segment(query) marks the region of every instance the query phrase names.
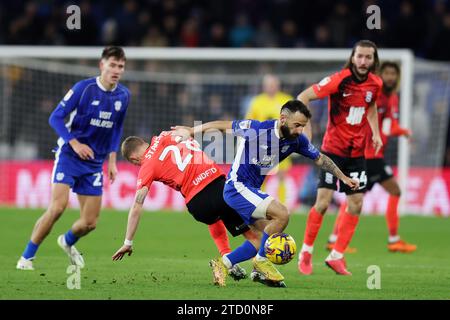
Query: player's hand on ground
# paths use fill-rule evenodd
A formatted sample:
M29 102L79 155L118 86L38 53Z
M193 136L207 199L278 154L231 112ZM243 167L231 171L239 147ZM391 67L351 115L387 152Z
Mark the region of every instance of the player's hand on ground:
M346 178L343 182L353 190L358 190L358 189L360 185L359 181L355 179L352 179L348 177L346 177Z
M124 245L112 256L112 259L113 261L122 260L123 257L127 252L129 257L131 255L133 251L132 246Z
M176 139L180 139L181 140L177 142L188 140L191 136L192 127L182 126L174 126L172 127L171 128L172 132L172 136Z
M75 139L74 139L69 142L71 146L73 149L82 160L94 159L94 153L92 149L87 145L79 142Z
M380 135L376 135L378 136L373 136L372 139L373 146L375 150L375 154L377 154L382 147L383 145L383 143L381 139Z
M108 166L108 175L111 185L114 182L118 172L117 167L115 163L109 163Z

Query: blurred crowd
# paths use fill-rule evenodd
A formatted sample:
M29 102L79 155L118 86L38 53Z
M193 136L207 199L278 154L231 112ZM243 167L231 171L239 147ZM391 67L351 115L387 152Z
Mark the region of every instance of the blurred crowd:
M16 0L0 2L0 44L33 45L101 45L116 44L124 46L192 47L281 47L285 48L300 47L349 47L358 39L365 38L373 40L381 47L405 47L413 49L417 57L440 60L450 60L450 0L370 0L362 1L340 0L316 0L312 1L280 0L129 0L120 1L32 0ZM74 3L81 8L81 30L69 30L66 26L67 14L65 9ZM369 30L366 25L367 17L366 8L373 3L381 8L381 30Z
M300 1L290 0L129 0L118 1L16 0L0 2L0 44L31 45L89 45L102 46L112 44L127 46L190 47L315 47L322 48L341 47L350 48L356 40L363 38L374 40L380 47L405 47L413 49L416 56L435 60L450 60L450 0L373 0L369 1L329 0ZM168 127L173 122L188 124L199 118L211 120L220 118L227 119L243 116L241 97L229 93L235 91L256 94L260 88L254 85L231 88L224 86L207 86L194 85L129 83L135 100L135 107L130 115L140 134L148 135ZM41 121L31 117L25 120L29 126L13 125L3 130L11 146L21 140L34 141L39 147L38 158L47 158L56 137L47 124L48 116L69 86L77 81L77 77L55 80L50 93L44 82L35 79L46 79L47 74L36 72L19 76L23 81L12 81L10 108L12 119L20 119L16 114L20 114L26 106L39 105ZM381 8L381 30L369 30L366 26L366 8L373 3ZM66 21L70 14L66 13L66 8L74 3L81 8L81 30L69 30L66 26ZM159 109L152 110L142 109L150 101L152 105L159 106L158 101L150 100L155 96L159 97L167 110L178 110L167 115ZM448 126L447 146L444 158L445 165L450 166L450 126ZM294 88L284 84L284 90L294 95L298 93L303 84L297 82ZM127 69L157 71L155 65L133 67L130 60ZM30 129L37 123L43 127L39 130L49 134L37 135ZM434 132L426 123L419 126L421 133ZM432 133L420 135L425 138L419 145L427 145ZM28 93L30 88L38 84L44 87L34 90L32 98ZM325 115L319 114L313 118L321 123ZM413 152L422 153L427 151L413 148ZM415 119L424 119L419 112ZM448 107L448 101L440 104ZM27 99L40 102L36 104ZM427 109L429 115L435 114Z

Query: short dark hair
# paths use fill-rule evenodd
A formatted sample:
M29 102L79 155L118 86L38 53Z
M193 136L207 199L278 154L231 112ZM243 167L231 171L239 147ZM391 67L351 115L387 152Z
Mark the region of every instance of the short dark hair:
M130 157L133 152L140 146L145 143L144 139L141 138L136 136L129 136L122 142L121 147L121 153L124 158L128 161L130 161Z
M120 47L116 46L111 46L104 48L104 49L102 53L101 59L108 59L111 57L113 57L117 59L118 60L122 60L126 61L126 58L124 50Z
M312 115L310 111L306 105L302 102L299 100L289 100L281 107L280 114L284 111L288 110L291 113L301 112L307 119L311 119Z
M375 43L369 40L361 40L356 43L355 44L353 48L350 56L344 67L344 69L348 68L352 69L353 65L352 58L354 55L357 47L366 47L373 48L374 50L374 62L370 69L369 70L370 72L375 73L378 71L379 65L380 64L379 59L377 47Z
M387 68L391 68L395 69L398 75L400 76L400 68L399 64L393 61L385 61L381 64L380 69L380 73L384 71L383 70Z

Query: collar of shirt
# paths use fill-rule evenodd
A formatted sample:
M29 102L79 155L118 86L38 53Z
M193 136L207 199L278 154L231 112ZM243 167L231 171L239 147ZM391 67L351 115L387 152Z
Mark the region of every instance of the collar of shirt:
M100 76L96 77L96 82L99 88L104 91L107 92L111 92L115 91L118 85L116 83L116 86L110 90L108 90L102 85L100 80Z
M279 140L280 138L278 125L278 121L277 119L274 123L274 127L275 135Z

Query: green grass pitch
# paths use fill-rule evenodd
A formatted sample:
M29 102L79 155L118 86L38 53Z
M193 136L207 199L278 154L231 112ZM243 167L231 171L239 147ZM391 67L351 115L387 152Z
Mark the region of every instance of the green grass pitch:
M145 212L142 217L135 240L134 252L131 257L126 256L123 261L113 262L110 257L122 245L127 221L127 212L103 210L96 230L77 244L85 259L86 267L80 271L81 289L67 289L67 277L68 258L56 244L56 237L67 230L78 216L77 210L67 210L40 248L35 261L35 271L20 271L15 269L16 262L23 250L35 222L43 210L1 208L0 213L0 299L202 299L264 299L450 299L450 218L406 216L401 218L400 231L405 239L418 244L418 250L411 254L389 253L386 247L387 233L384 216L363 216L351 245L358 248L358 253L346 255L349 270L354 274L350 277L337 276L323 264L327 253L324 246L335 216L330 213L325 219L317 240L313 258L314 274L308 277L300 276L297 270L297 258L278 269L284 274L288 288L269 288L248 279L236 282L229 278L226 287L220 288L212 285L212 274L207 262L218 254L206 226L197 222L187 213L159 212ZM286 232L291 233L300 248L306 216L299 214L292 216ZM381 271L381 289L367 289L368 276L367 268L371 265L378 265ZM235 247L241 243L243 238L230 238L231 245ZM250 274L251 262L245 262L241 264Z

